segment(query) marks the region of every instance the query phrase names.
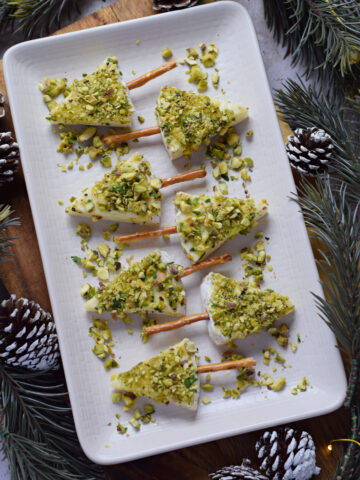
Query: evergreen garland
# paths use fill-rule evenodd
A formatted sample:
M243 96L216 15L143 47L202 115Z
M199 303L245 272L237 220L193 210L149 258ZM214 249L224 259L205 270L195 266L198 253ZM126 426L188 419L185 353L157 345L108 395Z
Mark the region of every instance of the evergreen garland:
M343 182L339 192L334 192L329 177L324 180L318 179L314 185L307 181L303 181L301 187L301 197L293 197L301 208L307 226L312 237L321 241L322 249L318 250L321 258L317 263L326 281L321 281L326 299L315 295L315 300L321 317L336 336L345 352L352 358L350 377L345 404L348 408L356 399L357 389L360 383L360 373L359 369L360 355L360 240L360 198L353 208L348 200L346 187Z
M300 127L304 128L316 126L325 130L331 137L334 145L331 177L339 188L343 181L347 186L347 196L356 202L359 198L360 172L360 138L359 134L360 120L360 96L353 100L346 108L342 97L330 92L321 95L320 90L312 86L306 87L299 78L299 83L289 79L281 90L276 91L275 99L286 120L293 129Z
M336 88L346 75L352 75L354 79L359 76L360 70L360 5L358 0L344 0L337 2L330 0L264 0L265 17L269 28L274 32L275 39L286 48L286 56L292 55L292 62L294 66L300 63L305 67L307 76L317 71L324 86L329 86Z
M2 441L2 449L9 461L12 480L104 480L104 473L101 467L90 462L85 456L78 442L63 375L56 374L52 371L32 372L25 369L10 367L1 362L0 367L0 403L2 407L0 421L0 437Z
M325 300L315 295L315 300L320 316L335 334L340 343L340 347L350 356L351 360L348 386L344 406L351 409L351 424L347 438L357 441L360 439L359 398L360 372L360 187L360 96L356 95L351 98L346 98L344 90L335 92L331 88L324 94L320 93L320 87L307 86L299 79L298 83L288 79L283 89L276 92L276 100L282 113L293 129L316 126L323 129L331 135L334 148L329 176L319 177L314 183L303 179L300 183L298 196L294 194L293 198L301 208L310 235L321 241L320 258L318 266L323 275L322 285L325 295ZM345 444L341 460L333 479L338 480L358 480L360 476L360 454L358 445L350 442Z
M12 31L21 32L26 40L37 36L44 36L54 31L60 27L65 18L69 20L74 9L79 12L78 2L73 0L0 0L0 28L3 32L8 26Z

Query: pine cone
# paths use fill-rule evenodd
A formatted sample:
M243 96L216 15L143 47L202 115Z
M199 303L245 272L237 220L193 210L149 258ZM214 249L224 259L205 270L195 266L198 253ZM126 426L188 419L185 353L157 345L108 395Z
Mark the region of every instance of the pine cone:
M0 95L0 118L3 118L5 115L5 98L3 94L1 92Z
M19 366L27 368L31 370L41 370L49 368L58 368L59 364L59 348L55 325L52 319L51 314L46 312L36 303L23 298L16 299L16 295L12 294L9 299L3 301L0 306L0 360L12 366Z
M232 466L228 466L221 469L214 473L208 475L211 480L269 480L269 478L251 467L251 463L249 459L243 459L242 465Z
M294 135L290 135L288 138L288 142L286 145L286 149L291 166L298 170L301 174L312 175L322 174L326 172L328 168L327 163L332 154L333 145L331 138L324 130L313 127L305 129L299 128L295 130Z
M1 132L0 135L0 186L7 183L13 181L14 177L14 173L16 172L19 162L19 149L18 145L14 140L11 132Z
M153 9L156 10L168 11L173 9L177 9L189 7L196 5L199 1L200 0L153 0Z
M261 469L269 476L271 480L308 480L314 475L318 475L321 471L316 465L316 458L314 442L310 434L306 432L300 432L287 427L279 429L279 431L265 432L255 446L257 452L258 458L262 460Z

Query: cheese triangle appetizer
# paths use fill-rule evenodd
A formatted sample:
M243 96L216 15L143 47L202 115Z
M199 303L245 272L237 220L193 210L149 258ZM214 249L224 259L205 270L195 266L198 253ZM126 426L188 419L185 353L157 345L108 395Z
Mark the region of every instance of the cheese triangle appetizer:
M246 235L257 225L257 221L267 213L268 207L267 201L255 202L253 198L240 199L235 197L226 197L221 195L209 196L204 194L196 195L182 192L178 192L173 202L176 210L176 224L183 250L192 262L196 262L205 258L224 243L239 234Z
M112 56L103 61L94 72L85 76L80 79L75 79L70 83L65 91L65 99L58 103L52 101L51 108L48 119L51 123L69 125L81 125L108 126L127 127L131 126L131 117L135 110L129 96L128 88L122 79L122 75L118 68L118 61L116 57Z
M238 338L242 339L252 334L257 333L271 326L283 316L293 311L294 306L287 296L281 295L270 289L262 289L246 280L242 281L237 281L217 273L210 273L204 279L201 286L201 295L203 304L209 315L208 327L209 335L216 345L221 345Z
M249 116L247 108L225 99L213 98L203 94L198 94L188 91L181 90L175 87L163 87L157 100L157 106L155 112L157 120L165 146L171 158L174 159L183 155L188 156L194 151L198 150L202 144L208 144L211 137L217 134L223 134L232 126L240 122Z
M140 153L135 153L131 158L118 163L115 169L105 174L102 180L97 182L91 187L85 188L79 197L73 199L65 211L70 214L90 217L96 220L101 218L118 222L123 222L143 224L157 224L160 219L162 196L160 192L162 181L152 176L149 164Z
M131 263L127 270L123 270L105 287L97 290L95 296L85 303L85 310L99 313L108 312L117 314L134 313L153 313L174 316L179 316L185 314L185 291L181 281L183 267L170 261L166 253L156 250L138 261Z
M150 398L157 402L167 404L171 403L192 410L196 410L197 408L199 393L199 383L197 371L197 363L195 357L197 349L194 343L187 339L185 339L169 348L161 352L157 355L138 364L128 371L113 375L111 384L114 389L120 391L133 393L137 396L145 396Z

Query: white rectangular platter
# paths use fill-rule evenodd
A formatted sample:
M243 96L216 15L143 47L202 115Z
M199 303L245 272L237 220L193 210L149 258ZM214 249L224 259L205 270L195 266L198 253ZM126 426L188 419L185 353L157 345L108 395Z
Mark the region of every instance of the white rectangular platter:
M330 412L340 406L344 397L346 383L342 364L333 334L319 318L310 291L322 295L315 264L302 216L289 196L295 189L255 33L246 10L237 3L224 1L190 9L23 43L9 49L4 58L5 77L31 205L60 343L63 362L79 439L86 454L95 462L106 464L122 462L261 428ZM65 161L56 150L59 140L46 120L47 110L37 86L46 76L74 78L93 71L100 62L110 55L116 55L125 79L133 79L132 69L141 74L162 63L161 51L165 47L171 48L175 58L185 57L185 47L198 46L201 42L214 43L220 48L216 64L220 73L220 86L217 92L210 86L207 94L222 96L221 89L226 90L225 97L249 107L249 119L238 127L243 143L243 155L253 158L255 165L248 191L256 199L266 198L270 206L268 218L258 226L270 240L267 248L275 274L266 273L264 285L289 296L295 305L295 312L287 320L290 326L290 340L296 342L298 332L302 341L294 354L289 347L284 353L271 336L264 334L237 343L242 354L255 356L258 363L257 369L277 376L286 375L286 388L279 392L250 386L238 399L223 399L221 386L234 386L234 372L213 374L212 381L216 387L210 394L212 402L205 406L201 403L196 413L173 406L156 405L156 423L145 425L137 432L129 426L129 437L117 434L115 413L121 413L121 424L127 424L128 414L118 405L111 402L110 374L91 351L94 342L88 335L89 322L97 317L85 312L79 290L84 281L81 270L69 259L73 255L84 256L80 249L80 238L75 236L76 225L83 220L65 214L58 201L63 199L65 207L70 197L103 176L104 170L98 161L91 169L80 172L77 167L63 174L56 165ZM115 351L122 371L185 337L189 337L197 344L202 362L207 354L215 363L226 348L215 347L208 338L206 321L157 336L144 345L140 340L141 318L134 316L131 327L133 335L127 334L128 327L120 320L110 322L116 344ZM136 110L134 128L139 126L136 116L141 114L146 120L144 127L155 125L154 103L162 85L171 85L190 90L184 66L178 68L131 93ZM185 170L186 159L170 162L159 135L131 143L131 154L139 150L149 160L156 176L167 177ZM171 187L165 191L161 226L174 225L173 194L178 189L194 193L211 192L214 184L210 165L201 149L190 161L192 169L206 162L208 173L206 178L181 187ZM176 263L189 264L179 245L177 235L168 240L158 239L136 243L126 249L122 261L133 255L136 260L156 248L165 249ZM254 245L254 235L238 237L223 246L218 253L231 252L234 261L215 270L237 279L244 277L239 252L241 248ZM187 295L187 314L204 311L199 296L199 285L206 272L200 272L184 279ZM268 346L276 347L291 366L282 372L280 366L276 374L262 363L262 349ZM89 242L94 249L103 239L100 234L110 222L100 221L93 225L93 235ZM244 196L242 180L229 182L229 196ZM295 396L290 393L305 375L312 386ZM123 223L117 232L131 232L144 228ZM254 130L252 141L245 140L245 131ZM89 282L95 284L95 278L88 277ZM146 403L146 399L139 399L139 405Z

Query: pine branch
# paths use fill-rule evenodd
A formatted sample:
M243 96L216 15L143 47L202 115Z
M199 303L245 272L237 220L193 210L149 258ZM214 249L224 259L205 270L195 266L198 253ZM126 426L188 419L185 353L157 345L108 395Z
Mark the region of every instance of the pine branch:
M24 38L29 39L38 36L44 36L60 28L62 21L66 18L70 20L72 11L75 9L79 12L78 2L71 0L0 0L0 25L1 29L5 29L9 24L12 30L23 32Z
M14 226L21 225L17 218L9 218L12 213L10 205L5 206L0 204L0 263L5 263L3 262L9 261L9 257L13 254L9 250L10 247L13 246L13 241L16 237L7 237L5 234L5 230L10 226Z
M360 173L360 139L359 135L360 111L354 103L345 108L341 98L329 92L324 94L311 86L307 88L299 78L299 83L288 79L283 89L276 92L275 99L286 120L292 128L316 126L323 129L331 136L334 146L333 155L330 161L331 175L338 186L344 181L347 186L347 195L355 203L359 197Z
M315 295L315 299L320 316L334 333L344 349L352 358L351 372L345 404L349 407L353 400L360 382L359 372L360 352L360 212L360 198L353 209L347 198L346 186L343 184L339 190L334 192L330 183L330 178L322 180L318 179L315 186L306 180L301 183L301 197L293 197L301 208L307 226L311 236L319 240L324 247L319 251L322 259L318 263L319 268L323 272L325 280L321 281L326 299Z
M333 480L358 480L360 477L360 450L358 445L352 442L348 442L344 447L342 457L337 467L337 469L333 477ZM359 405L354 405L351 410L351 427L347 438L360 442L360 409Z
M340 75L353 74L355 78L359 73L360 49L360 6L358 0L344 0L337 2L330 0L264 0L265 17L269 28L274 32L275 39L284 46L286 46L286 55L293 55L293 65L301 63L305 66L308 76L317 69L321 76L322 80L329 80L328 75L335 67Z
M0 392L1 398L0 402L3 407L1 413L2 421L0 427L0 434L3 444L2 448L10 463L11 480L64 480L99 480L105 478L101 467L91 463L84 455L77 440L71 409L68 405L68 397L63 377L55 375L53 371L33 372L12 367L2 364L0 368L1 387Z

